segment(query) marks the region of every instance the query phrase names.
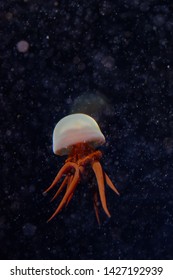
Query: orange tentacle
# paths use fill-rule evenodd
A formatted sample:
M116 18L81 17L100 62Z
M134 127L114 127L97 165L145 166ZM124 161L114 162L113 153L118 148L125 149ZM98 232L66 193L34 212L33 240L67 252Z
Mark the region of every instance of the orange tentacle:
M104 172L105 176L105 179L108 186L118 195L120 195L120 194L112 182L108 175Z
M76 170L72 181L68 188L67 189L65 194L63 198L58 207L51 217L49 218L48 222L52 219L60 212L63 207L67 202L69 198L74 191L78 183L79 179L79 169L77 165L77 164L72 163L75 165L75 170Z
M84 171L84 167L83 166L79 166L79 174L80 172L79 177L81 177L81 175ZM73 196L74 192L72 193L71 194L68 199L66 203L66 207L68 205L71 200ZM68 187L72 181L73 177L72 175L69 179L69 182L67 187L68 189Z
M84 157L84 158L78 160L77 162L79 166L83 166L88 164L92 162L94 161L92 160L99 160L102 156L102 152L100 151L94 151L93 153L89 154L89 155Z
M51 200L52 203L53 199L54 201L56 197L57 199L57 197L66 185L67 183L68 185L68 174L63 181L59 188Z
M67 207L73 196L74 192L70 194L68 199L67 200L65 207L66 206Z
M110 217L111 216L108 210L106 200L105 191L104 178L103 171L101 165L98 161L96 161L92 163L92 168L95 174L97 181L99 190L100 198L102 205L103 208L108 217Z
M68 189L73 179L73 175L72 175L68 178L68 182L67 189ZM73 197L73 193L71 193L71 194L67 200L66 205L67 206L72 198Z
M73 179L73 175L69 175L68 178L68 180L67 189L71 183Z
M54 187L65 173L67 173L68 170L74 167L76 170L76 164L75 164L71 162L68 162L64 164L64 165L60 170L56 176L52 183L44 192L45 193L46 193Z

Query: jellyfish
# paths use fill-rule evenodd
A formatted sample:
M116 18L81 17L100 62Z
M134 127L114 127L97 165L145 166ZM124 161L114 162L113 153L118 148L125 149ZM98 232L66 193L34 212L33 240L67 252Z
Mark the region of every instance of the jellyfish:
M76 188L81 180L83 174L85 174L89 166L96 178L98 189L95 189L93 193L93 201L96 217L99 224L100 222L98 207L100 197L101 204L104 211L109 218L111 216L107 206L105 191L105 185L107 185L118 195L120 195L118 191L105 171L104 171L100 162L103 153L97 148L105 143L105 138L100 129L96 121L91 117L85 114L79 113L75 114L71 114L63 118L57 123L53 132L53 151L56 155L61 156L66 155L67 157L64 164L57 174L51 185L43 192L46 193L53 189L61 179L62 181L51 201L55 200L62 191L64 191L64 195L56 210L48 220L49 221L53 219L64 207L68 205L72 198Z

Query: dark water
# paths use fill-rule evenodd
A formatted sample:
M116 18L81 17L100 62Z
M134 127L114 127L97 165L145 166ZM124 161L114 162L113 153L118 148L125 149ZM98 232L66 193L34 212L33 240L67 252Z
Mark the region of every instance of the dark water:
M172 4L168 5L166 1L140 1L136 0L102 1L58 1L5 1L0 2L2 32L0 48L1 70L0 78L1 118L1 160L0 241L0 259L173 259L173 169L172 165L173 147L173 73L172 65L173 33ZM90 188L90 180L81 182L70 204L51 223L45 223L60 202L50 203L51 195L43 196L43 192L50 183L66 159L54 155L52 151L52 132L56 123L63 117L73 112L84 112L96 118L107 140L106 144L101 148L104 154L102 164L121 194L120 198L107 188L106 192L108 207L111 213L111 219L107 218L100 206L100 216L102 223L99 228L94 213Z

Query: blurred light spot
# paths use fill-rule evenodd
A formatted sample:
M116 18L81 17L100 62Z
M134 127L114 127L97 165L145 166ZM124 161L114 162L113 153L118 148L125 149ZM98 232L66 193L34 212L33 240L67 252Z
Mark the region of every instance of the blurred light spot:
M161 27L165 22L165 17L163 15L159 14L157 15L153 18L153 20L154 24L158 27Z
M22 53L24 53L28 51L29 47L29 43L27 41L23 40L22 40L18 42L16 46L17 46L17 50Z
M140 9L143 13L144 12L148 11L150 7L149 8L149 3L145 2L143 2L142 4L141 2Z
M34 235L36 231L37 227L34 225L30 223L26 223L23 227L23 231L24 235L30 237Z
M73 63L76 64L80 63L80 58L77 56L75 56L73 60Z
M13 18L13 14L11 12L7 12L5 16L8 21L9 19L9 21Z
M173 138L169 137L168 137L164 139L164 147L167 153L168 154L172 154L173 150Z
M99 119L100 115L107 115L111 113L111 106L108 101L106 97L104 95L97 93L98 94L86 93L77 97L74 101L71 106L71 113L84 113L89 115L95 118L96 122Z
M79 63L78 68L78 70L83 71L85 68L85 64L83 63Z
M114 58L110 56L105 56L107 57L103 57L101 61L101 62L104 66L105 67L109 69L112 69L114 66L115 62Z

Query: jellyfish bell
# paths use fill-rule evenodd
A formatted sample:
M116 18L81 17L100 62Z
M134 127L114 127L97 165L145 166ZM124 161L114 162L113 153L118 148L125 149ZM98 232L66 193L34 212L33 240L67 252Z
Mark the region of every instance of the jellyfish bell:
M56 155L68 155L73 145L75 145L79 143L88 143L91 147L96 148L101 145L105 143L105 138L100 129L96 121L88 115L80 113L76 113L78 114L72 114L65 117L59 121L55 127L53 134L53 150Z

